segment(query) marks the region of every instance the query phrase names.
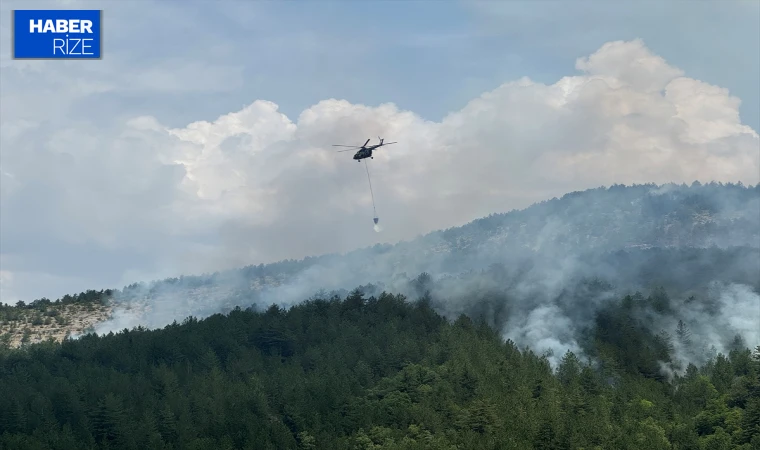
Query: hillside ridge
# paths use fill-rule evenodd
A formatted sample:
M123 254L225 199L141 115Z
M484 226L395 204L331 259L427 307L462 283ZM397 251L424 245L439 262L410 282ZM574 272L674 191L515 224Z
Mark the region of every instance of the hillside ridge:
M409 284L420 273L429 273L438 278L489 268L494 264L509 264L545 259L602 260L600 256L626 250L639 258L637 251L656 249L760 248L760 185L747 187L741 184L695 183L688 185L664 184L616 185L573 192L534 204L524 209L492 214L459 226L435 231L393 244L378 244L342 254L329 254L255 265L207 274L183 276L128 285L121 290L88 291L88 295L79 295L77 302L94 303L98 306L82 320L60 305L71 303L71 295L58 300L39 299L22 308L4 306L0 324L0 336L12 330L14 346L20 344L19 336L30 333L32 343L50 335L57 341L67 334L75 335L94 330L103 332L122 325L161 326L190 315L203 316L241 306L277 304L287 305L302 301L320 290L347 290L370 282L390 291L408 293ZM50 333L33 318L57 309L78 326ZM22 328L8 317L24 315ZM108 316L109 327L99 327ZM611 263L594 262L599 268Z

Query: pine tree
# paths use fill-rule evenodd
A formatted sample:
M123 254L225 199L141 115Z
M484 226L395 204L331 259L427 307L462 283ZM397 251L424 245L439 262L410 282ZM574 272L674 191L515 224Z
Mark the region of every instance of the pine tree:
M563 385L568 386L576 381L580 375L581 369L580 361L574 353L568 350L563 357L557 370L557 376Z
M753 438L760 436L760 397L754 396L748 400L742 415L741 426L741 436L740 443L751 443Z
M684 320L679 320L677 325L676 334L679 341L684 347L689 348L692 344L691 338L692 334L689 329L683 321Z
M176 417L168 404L164 403L159 411L158 420L158 429L164 441L168 443L176 443L178 438L177 421Z

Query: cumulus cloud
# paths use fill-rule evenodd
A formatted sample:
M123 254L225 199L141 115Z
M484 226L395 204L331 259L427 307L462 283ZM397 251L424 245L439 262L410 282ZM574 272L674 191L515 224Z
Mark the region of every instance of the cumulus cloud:
M725 89L692 79L647 48L641 40L610 42L575 63L579 72L547 85L526 78L507 82L435 123L390 104L368 106L327 98L302 112L296 119L285 116L272 101L257 100L237 111L182 126L166 124L149 115L120 119L103 128L84 123L65 130L27 120L2 120L2 236L5 272L13 273L30 259L42 260L48 250L40 248L29 253L33 243L52 241L73 251L71 258L89 259L84 252L97 249L103 254L97 265L114 264L121 275L138 272L157 276L202 271L350 249L373 244L379 239L396 242L432 230L461 224L480 216L520 207L565 192L616 183L718 181L754 184L760 181L760 141L756 132L741 122L738 111L740 102ZM373 231L371 199L364 167L351 159L349 153L336 153L330 144L357 144L379 136L399 143L379 150L369 162L382 233Z

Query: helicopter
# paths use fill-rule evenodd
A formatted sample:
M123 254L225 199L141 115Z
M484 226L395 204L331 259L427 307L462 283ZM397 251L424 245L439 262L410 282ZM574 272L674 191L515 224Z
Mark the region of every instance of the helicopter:
M370 140L369 138L362 146L334 145L332 146L337 147L349 147L345 150L338 150L338 152L350 151L354 149L358 149L358 151L354 154L353 159L358 162L363 159L368 158L373 159L372 152L376 149L383 146L398 143L394 142L385 143L383 138L378 137L379 140L379 144L367 146Z

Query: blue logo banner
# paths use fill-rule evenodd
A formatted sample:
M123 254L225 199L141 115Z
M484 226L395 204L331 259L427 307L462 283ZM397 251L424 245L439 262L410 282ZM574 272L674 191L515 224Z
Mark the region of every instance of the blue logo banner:
M102 10L13 10L13 59L102 59Z

